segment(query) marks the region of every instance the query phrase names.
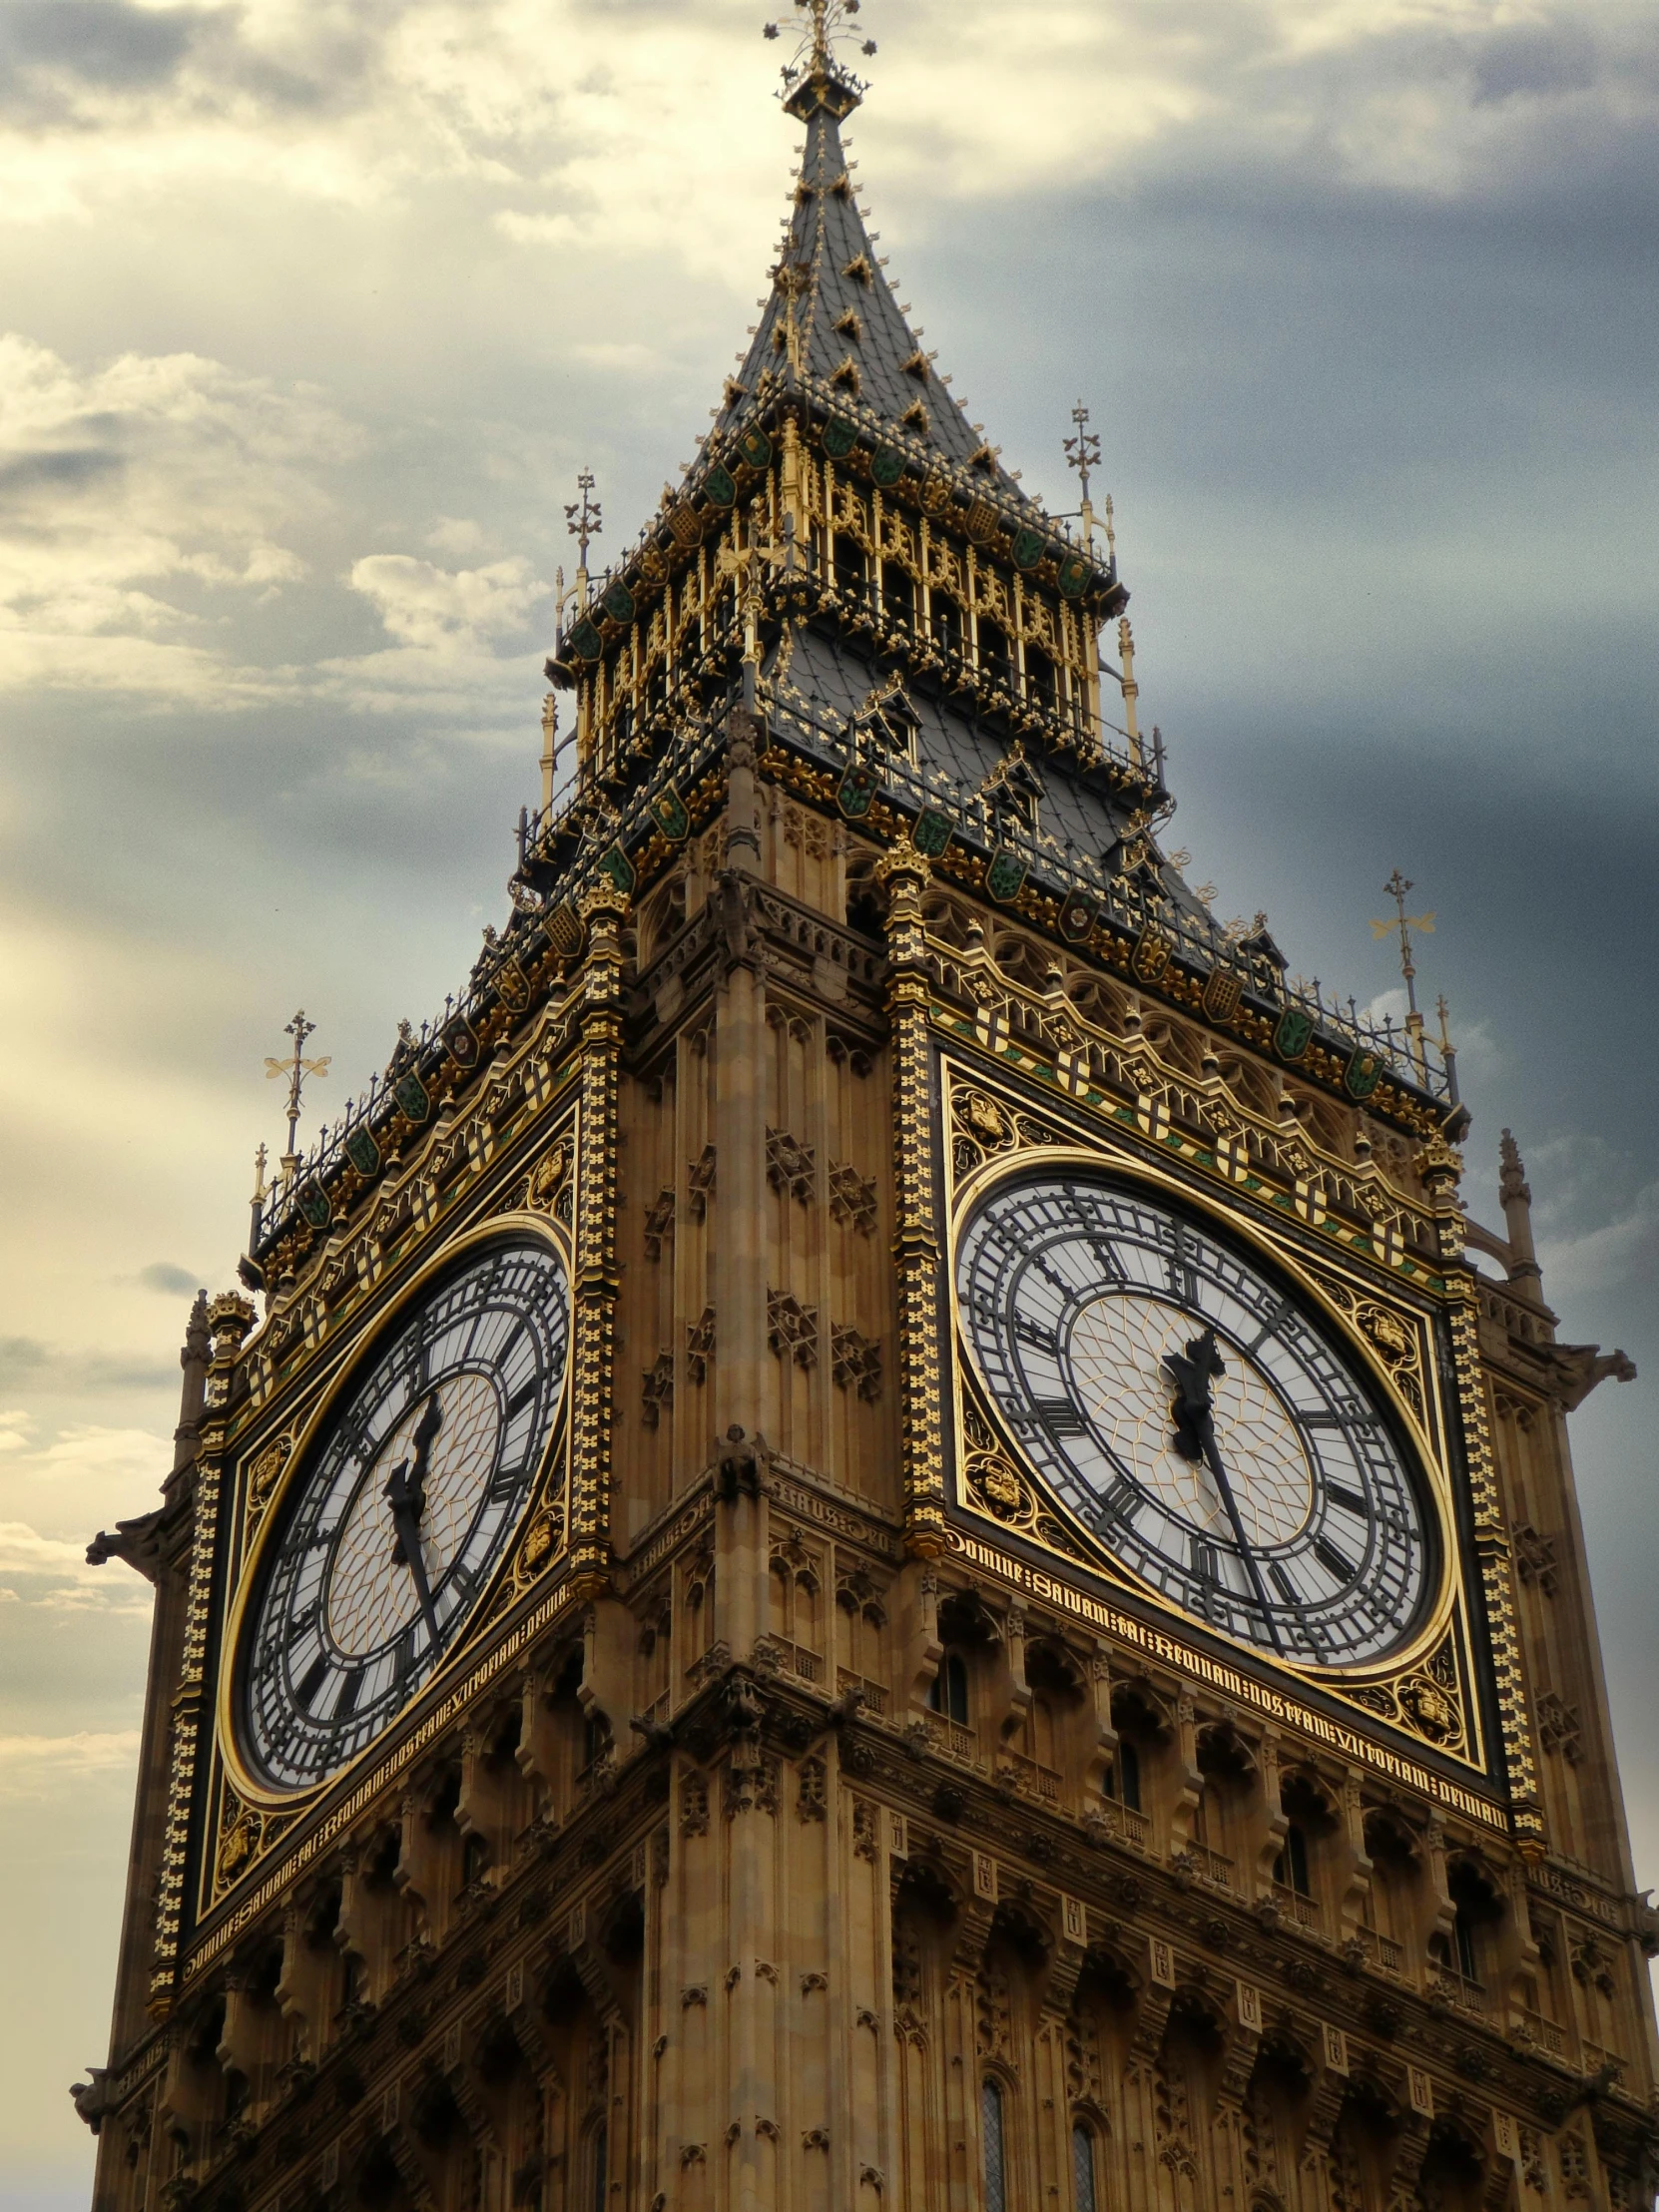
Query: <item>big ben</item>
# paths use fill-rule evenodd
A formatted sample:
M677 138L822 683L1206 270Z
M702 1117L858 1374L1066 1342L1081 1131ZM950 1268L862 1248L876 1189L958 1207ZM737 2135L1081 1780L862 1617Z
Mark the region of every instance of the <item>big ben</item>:
M1047 513L964 416L887 280L840 137L864 90L836 47L850 9L813 0L783 102L806 138L764 311L683 480L604 575L581 572L550 657L543 803L522 829L506 913L464 987L259 1204L243 1281L192 1314L176 1459L159 1507L95 1541L156 1585L151 1670L110 2059L75 2096L99 2137L98 2212L1524 2212L1651 2205L1658 2155L1651 1912L1635 1892L1566 1438L1566 1415L1623 1360L1556 1341L1515 1144L1501 1140L1502 1233L1471 1220L1458 1194L1469 1114L1421 1022L1379 1030L1294 978L1266 925L1222 927L1167 852L1164 753L1139 726L1126 586L1092 508L1080 418L1081 512Z

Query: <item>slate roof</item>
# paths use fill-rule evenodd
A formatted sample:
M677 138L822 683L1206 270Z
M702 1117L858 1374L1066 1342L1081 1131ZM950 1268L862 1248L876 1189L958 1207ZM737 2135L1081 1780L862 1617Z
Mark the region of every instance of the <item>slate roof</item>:
M768 369L789 373L791 365L783 336L793 287L799 368L828 383L841 376L852 390L845 363L856 371L856 395L863 404L897 425L920 403L926 414L925 430L913 417L904 426L957 465L970 465L986 446L930 362L900 306L859 209L840 135L840 120L859 99L852 81L839 72L810 75L786 103L807 130L789 232L783 242L762 318L715 425L721 433L742 422ZM1008 472L992 460L989 466L1000 495L1036 509Z

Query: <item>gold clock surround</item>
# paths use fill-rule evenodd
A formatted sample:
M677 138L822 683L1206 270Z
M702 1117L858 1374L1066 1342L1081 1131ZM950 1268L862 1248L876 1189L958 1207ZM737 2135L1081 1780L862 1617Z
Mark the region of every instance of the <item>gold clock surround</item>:
M1413 1744L1480 1772L1486 1768L1479 1705L1468 1663L1469 1638L1445 1408L1439 1397L1426 1313L1402 1301L1390 1286L1330 1256L1312 1265L1302 1241L1278 1233L1267 1209L1220 1208L1193 1174L1178 1174L1106 1131L1090 1132L1071 1102L1032 1101L946 1054L939 1060L946 1132L966 1128L986 1155L960 1173L958 1147L947 1137L944 1158L951 1403L957 1442L955 1511L1054 1558L1072 1578L1089 1574L1200 1644L1217 1643L1232 1652L1241 1675L1264 1670L1295 1685L1298 1696L1334 1698L1389 1725ZM1437 1584L1409 1641L1381 1663L1327 1671L1273 1657L1185 1613L1118 1561L1051 1493L999 1422L972 1369L957 1304L954 1262L960 1233L981 1200L1035 1166L1103 1171L1203 1215L1286 1277L1360 1369L1411 1448L1418 1488L1431 1519ZM1404 1357L1385 1358L1379 1340L1407 1348Z

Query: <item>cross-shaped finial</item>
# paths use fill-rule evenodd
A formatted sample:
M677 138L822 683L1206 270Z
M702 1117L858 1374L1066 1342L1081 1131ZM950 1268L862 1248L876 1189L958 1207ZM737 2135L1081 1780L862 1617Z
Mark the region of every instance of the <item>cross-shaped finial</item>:
M1089 469L1100 464L1101 450L1099 435L1089 431L1090 413L1080 399L1071 412L1071 419L1076 427L1076 434L1063 440L1063 447L1068 457L1068 464L1079 472L1082 503L1087 504L1090 499Z
M1434 915L1432 911L1416 916L1406 915L1404 898L1413 886L1396 865L1383 888L1396 904L1395 919L1372 919L1374 938L1381 938L1397 930L1400 948L1401 972L1406 985L1408 1009L1406 1023L1412 1057L1421 1076L1425 1065L1423 1049L1423 1021L1415 1000L1411 930L1424 934L1433 934Z
M287 1150L282 1163L285 1174L297 1166L296 1129L301 1109L302 1084L306 1076L326 1077L332 1055L311 1059L303 1056L303 1046L315 1027L300 1009L283 1030L293 1040L291 1056L287 1058L266 1057L265 1064L268 1079L288 1078L289 1088L285 1111L288 1124Z
M568 532L578 539L579 559L579 572L585 575L588 567L588 554L591 538L602 532L602 508L591 496L595 488L596 480L591 469L584 467L578 475L579 500L565 505Z

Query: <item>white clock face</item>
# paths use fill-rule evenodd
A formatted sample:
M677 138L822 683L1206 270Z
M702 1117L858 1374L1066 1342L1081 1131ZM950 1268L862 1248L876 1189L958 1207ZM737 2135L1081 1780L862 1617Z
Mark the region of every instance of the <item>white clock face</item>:
M962 1332L989 1398L1035 1470L1120 1561L1157 1592L1229 1635L1307 1667L1345 1668L1381 1661L1415 1633L1430 1584L1434 1556L1419 1490L1359 1363L1293 1291L1185 1211L1089 1173L1045 1170L1003 1184L974 1211L957 1245L956 1282Z
M254 1610L240 1689L243 1743L260 1775L281 1789L311 1785L346 1765L378 1735L427 1681L460 1636L496 1571L533 1492L561 1399L569 1332L569 1280L559 1255L537 1240L521 1239L480 1250L421 1298L335 1407L293 1483Z

